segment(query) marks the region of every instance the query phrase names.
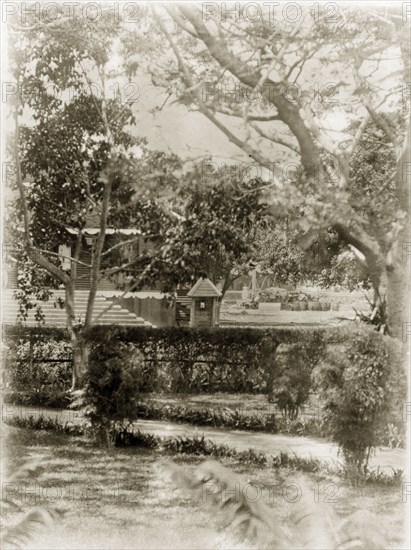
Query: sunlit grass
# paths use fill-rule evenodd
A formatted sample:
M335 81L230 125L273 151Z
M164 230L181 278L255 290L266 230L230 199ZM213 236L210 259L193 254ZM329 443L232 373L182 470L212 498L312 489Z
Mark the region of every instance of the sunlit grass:
M93 446L87 439L8 427L9 433L5 443L13 469L28 460L40 462L45 469L36 481L38 488L31 482L20 495L24 510L29 510L33 505L56 506L65 512L63 518L28 546L32 550L55 548L67 549L172 548L243 548L226 537L205 495L192 495L175 487L170 477L161 452L139 448L103 449ZM336 478L329 478L316 474L300 473L286 469L275 470L251 465L241 465L230 459L220 460L242 476L245 487L258 486L262 497L271 507L275 518L291 529L290 515L293 509L293 501L299 490L309 494L314 505L327 499L339 514L344 516L358 509L370 510L376 514L387 535L391 549L401 547L405 509L400 488L371 486L353 488ZM202 457L176 455L171 459L191 469L202 461ZM250 488L250 499L256 493Z

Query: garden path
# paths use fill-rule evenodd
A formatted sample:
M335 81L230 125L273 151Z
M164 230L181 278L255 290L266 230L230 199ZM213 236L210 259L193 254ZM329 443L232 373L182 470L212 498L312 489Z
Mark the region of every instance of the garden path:
M290 454L294 453L298 456L307 458L312 457L326 461L341 460L338 454L336 445L324 439L309 437L224 429L201 426L196 426L163 421L140 420L135 424L139 429L161 437L167 437L203 435L218 444L225 444L232 448L241 451L251 448L255 451L275 456L282 452ZM17 405L3 404L2 409L2 419L15 415L22 416L37 416L41 414L47 417L58 418L60 422L80 423L82 419L81 412L62 409L56 409L41 407L26 407ZM385 473L392 473L393 469L407 469L407 457L405 449L393 449L384 447L379 449L369 463L372 468L378 468Z

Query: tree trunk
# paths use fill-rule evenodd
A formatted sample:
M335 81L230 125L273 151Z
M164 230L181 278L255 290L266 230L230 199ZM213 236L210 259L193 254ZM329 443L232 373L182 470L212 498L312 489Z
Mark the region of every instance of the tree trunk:
M387 269L387 317L389 334L396 338L402 339L407 338L408 303L409 289L409 283L407 263L410 259L396 258L394 262L389 265Z
M76 324L74 302L74 282L65 285L65 297L68 326L72 347L73 359L72 382L71 391L81 388L87 367L88 357L88 351L86 342L82 333L83 327Z
M222 294L221 298L223 298L225 294L231 285L236 279L238 277L232 277L231 273L231 269L225 276L221 292Z
M407 258L401 258L397 252L397 256L394 260L390 259L380 271L377 275L370 272L372 282L374 291L374 305L379 307L386 303L386 313L385 320L388 334L396 338L401 339L405 337L407 318L408 320L408 300L409 290Z
M387 283L388 281L387 276L387 272L385 268L379 268L377 273L370 271L370 276L373 288L373 303L375 307L380 307L386 302L387 296Z
M88 348L85 340L81 332L75 328L70 332L71 338L73 357L72 385L71 390L81 389L84 380L84 376L87 369L88 359Z

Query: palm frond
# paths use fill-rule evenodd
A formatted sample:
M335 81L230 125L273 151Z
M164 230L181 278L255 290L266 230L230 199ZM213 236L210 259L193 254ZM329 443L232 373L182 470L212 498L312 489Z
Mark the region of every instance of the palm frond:
M49 525L55 519L62 516L63 512L54 506L49 508L37 507L29 511L15 524L5 524L5 518L12 518L15 513L23 513L24 509L19 491L11 491L2 501L2 506L3 520L1 528L0 548L20 548L27 545L38 532ZM21 466L12 474L8 476L8 483L12 484L18 488L20 484L24 484L27 480L36 479L45 468L36 462L26 462Z

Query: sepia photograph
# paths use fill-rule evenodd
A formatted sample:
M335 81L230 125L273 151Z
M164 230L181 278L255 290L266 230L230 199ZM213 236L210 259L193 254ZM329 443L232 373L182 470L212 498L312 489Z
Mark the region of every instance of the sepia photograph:
M410 357L411 171L411 1L269 1L247 2L78 0L32 1L1 0L1 458L0 543L3 550L337 550L410 548L411 477L409 448L411 433Z

